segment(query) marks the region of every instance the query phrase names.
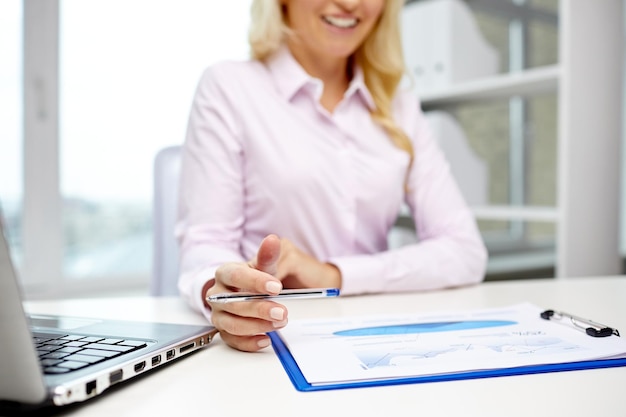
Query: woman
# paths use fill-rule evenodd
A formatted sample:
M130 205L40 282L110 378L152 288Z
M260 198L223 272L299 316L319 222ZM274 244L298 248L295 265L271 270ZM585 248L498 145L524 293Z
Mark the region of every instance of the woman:
M183 156L178 231L181 248L180 292L219 329L223 341L237 349L254 352L271 344L266 332L286 326L288 309L273 301L264 301L207 305L206 295L230 291L279 292L282 288L337 287L345 294L425 290L470 284L483 280L487 254L474 220L451 175L447 162L433 139L414 95L396 91L404 70L398 26L403 0L254 0L252 7L252 22L249 37L253 58L245 62L224 62L207 69L199 83L190 116ZM387 236L404 201L411 209L420 243L393 250L387 249Z

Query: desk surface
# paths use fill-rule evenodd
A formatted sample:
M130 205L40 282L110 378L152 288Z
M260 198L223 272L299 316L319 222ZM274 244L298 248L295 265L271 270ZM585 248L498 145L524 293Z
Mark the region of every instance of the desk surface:
M99 416L178 415L242 416L249 413L256 416L306 416L335 415L341 412L351 416L421 415L426 416L625 416L626 412L623 399L626 382L626 368L577 371L470 380L303 393L296 391L271 347L260 353L244 353L228 348L218 337L209 347L178 362L115 388L101 397L65 410L62 415L95 417ZM378 311L389 313L466 309L504 306L528 301L542 307L565 311L616 327L626 334L626 276L575 279L490 282L467 288L420 293L349 297L335 299L291 301L287 303L290 319L368 314ZM187 323L202 323L203 319L192 311L178 298L161 298L139 297L28 302L25 306L29 312Z

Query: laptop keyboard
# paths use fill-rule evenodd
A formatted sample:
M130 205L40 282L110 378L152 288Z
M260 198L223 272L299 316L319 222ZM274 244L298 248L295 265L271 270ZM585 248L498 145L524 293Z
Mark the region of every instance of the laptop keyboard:
M140 340L118 339L69 334L65 335L40 333L36 332L32 336L45 374L60 374L84 368L90 365L102 362L139 349L147 346L147 342Z

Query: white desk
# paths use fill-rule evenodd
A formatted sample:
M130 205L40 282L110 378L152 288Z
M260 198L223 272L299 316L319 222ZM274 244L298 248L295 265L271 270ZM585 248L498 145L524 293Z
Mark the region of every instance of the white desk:
M211 416L325 416L344 414L348 416L499 416L626 416L626 407L623 401L626 384L626 368L577 371L459 381L301 393L296 391L271 347L257 354L239 352L227 347L218 337L209 347L172 365L145 375L136 381L114 389L100 398L66 410L64 415L89 416L175 416L188 415ZM346 297L337 299L292 301L288 303L290 319L330 316L368 314L374 311L396 312L495 307L529 301L542 307L565 311L616 327L626 336L626 276L581 279L492 282L473 287L425 293ZM179 298L129 298L49 301L28 302L26 308L32 313L59 313L83 316L104 316L121 319L156 320L168 322L200 323L203 319L188 309Z

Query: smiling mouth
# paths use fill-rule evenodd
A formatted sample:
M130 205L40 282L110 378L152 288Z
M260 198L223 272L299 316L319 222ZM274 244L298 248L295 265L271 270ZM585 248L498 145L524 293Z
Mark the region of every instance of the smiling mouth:
M329 16L322 16L322 19L327 23L333 26L344 29L351 28L355 27L358 23L358 19L354 18L345 18Z

